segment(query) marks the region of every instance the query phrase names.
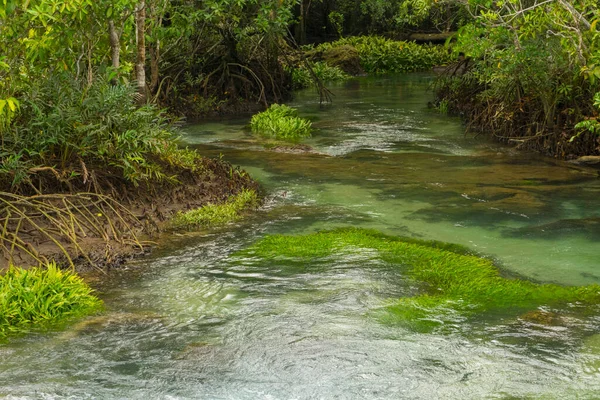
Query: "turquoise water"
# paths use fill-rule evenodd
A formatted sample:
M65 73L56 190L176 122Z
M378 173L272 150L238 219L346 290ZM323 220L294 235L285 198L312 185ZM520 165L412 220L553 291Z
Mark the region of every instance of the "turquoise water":
M381 322L372 315L389 301L414 291L398 269L367 253L349 254L304 264L274 260L232 259L229 255L270 233L301 234L341 226L371 227L390 234L459 243L497 261L506 271L539 281L572 284L599 283L600 180L596 171L525 153L467 135L459 120L428 109L430 76L418 74L388 78L359 78L334 87L334 104L320 106L316 94L309 90L299 93L291 104L314 122L314 136L306 142L313 150L290 153L266 150L246 132L249 116L187 127L185 141L207 155L220 156L248 170L266 189L265 207L245 221L216 230L172 237L150 257L136 261L98 287L108 307L105 314L84 320L64 331L28 335L0 348L0 395L9 398L315 399L431 399L534 398L555 399L600 398L600 310L590 309L585 315L568 313L549 325L518 316L457 321L450 329L425 335Z

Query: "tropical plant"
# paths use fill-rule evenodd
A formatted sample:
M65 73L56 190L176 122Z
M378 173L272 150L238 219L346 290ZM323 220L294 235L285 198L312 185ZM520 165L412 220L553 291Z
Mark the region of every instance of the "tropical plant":
M296 141L311 136L310 132L312 124L309 120L298 117L296 110L286 105L273 104L270 108L263 112L254 115L251 120L250 125L253 133L264 137L290 141Z
M359 36L344 38L333 42L321 44L314 49L317 54L345 46L352 46L358 51L361 65L365 72L377 74L408 72L428 70L435 66L445 65L454 59L443 46L427 45L419 45L413 42L397 41L378 36Z
M136 185L147 181L166 182L176 182L176 175L168 172L168 167L174 167L195 170L199 156L195 153L177 148L177 137L173 125L158 108L152 105L136 106L134 98L135 88L129 85L114 85L98 80L91 86L71 80L69 75L54 75L46 82L37 82L31 85L22 100L20 114L10 130L2 135L4 152L0 154L0 180L18 190L28 191L40 185L32 185L42 168L51 168L61 176L60 182L76 181L91 181L90 175L94 174L96 180L102 180L107 173Z
M320 81L325 83L328 82L342 81L348 79L349 75L337 67L330 66L326 62L320 61L310 64L311 72L305 64L295 68L290 68L293 87L295 89L300 89L316 85L315 78Z
M0 278L0 340L11 334L26 331L35 327L41 327L56 323L62 320L75 318L98 311L102 308L102 303L93 293L90 287L78 276L71 272L59 269L53 262L42 268L23 269L11 266Z
M448 74L438 85L439 98L448 100L451 109L463 113L474 127L491 131L498 137L509 142L564 158L587 152L598 152L597 136L589 130L580 130L576 136L573 128L593 128L592 120L596 113L593 103L593 95L599 91L598 80L600 72L596 61L600 44L595 22L600 14L597 2L584 0L572 3L565 0L521 2L508 1L492 3L478 0L470 0L467 5L470 13L475 17L472 22L461 28L453 46L454 53L462 57L462 64L448 70ZM575 136L578 140L569 140Z

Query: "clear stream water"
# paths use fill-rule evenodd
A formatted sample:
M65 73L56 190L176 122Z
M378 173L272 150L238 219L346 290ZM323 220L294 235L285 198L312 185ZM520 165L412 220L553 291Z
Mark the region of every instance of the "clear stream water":
M321 107L313 91L300 92L292 104L314 121L314 137L307 142L315 152L294 154L266 151L250 138L244 127L249 117L188 127L185 141L205 154L222 157L245 168L262 183L269 197L263 209L243 222L216 230L173 237L150 257L136 261L97 285L108 310L61 331L30 334L0 347L0 396L12 399L96 398L101 399L366 399L600 399L600 309L590 308L585 315L564 316L558 323L542 324L518 316L461 320L441 332L425 334L382 323L373 314L391 299L406 295L409 288L400 271L367 253L341 256L306 264L231 258L230 254L271 233L300 234L341 226L371 227L386 233L459 243L495 260L505 271L541 282L555 282L568 285L600 283L600 180L597 172L525 153L465 135L459 120L428 110L430 76L417 74L386 78L359 78L334 87L334 103Z

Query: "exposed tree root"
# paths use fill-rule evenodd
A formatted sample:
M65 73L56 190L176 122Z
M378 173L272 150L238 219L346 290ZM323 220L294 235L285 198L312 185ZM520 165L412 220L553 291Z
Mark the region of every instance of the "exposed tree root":
M145 243L139 239L137 233L141 224L137 217L121 204L112 198L104 195L94 193L56 194L25 196L0 191L0 251L8 263L23 265L40 264L49 262L46 256L40 252L40 246L49 243L58 249L68 264L75 269L74 258L82 257L91 267L95 265L82 245L85 238L97 238L107 246L112 242L143 249Z
M44 188L47 193L15 193L0 189L0 271L10 264L22 266L34 266L54 260L71 268L81 269L110 267L118 265L131 256L145 252L153 242L144 238L151 238L161 232L165 224L175 213L201 207L208 203L219 204L244 189L258 190L257 184L243 171L222 160L204 158L199 161L198 171L182 170L173 172L177 178L177 183L148 183L134 187L118 180L111 182L107 179L97 180L99 184L91 186L95 193L84 190L88 183L70 182L68 190L59 179L53 180L54 174L39 176L38 188Z

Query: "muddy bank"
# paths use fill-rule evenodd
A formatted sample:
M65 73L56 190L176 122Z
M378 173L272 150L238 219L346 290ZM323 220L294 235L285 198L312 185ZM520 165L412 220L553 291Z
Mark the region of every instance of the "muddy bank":
M28 266L53 260L81 271L92 269L107 269L117 267L127 260L149 252L155 241L165 229L169 220L178 212L199 208L207 204L221 204L244 189L258 190L258 184L244 171L220 159L202 158L196 171L172 171L175 183L150 184L135 186L123 183L110 185L96 192L80 191L66 192L57 186L57 193L22 197L6 192L0 193L0 199L5 206L1 221L4 227L0 240L0 271L11 265Z

